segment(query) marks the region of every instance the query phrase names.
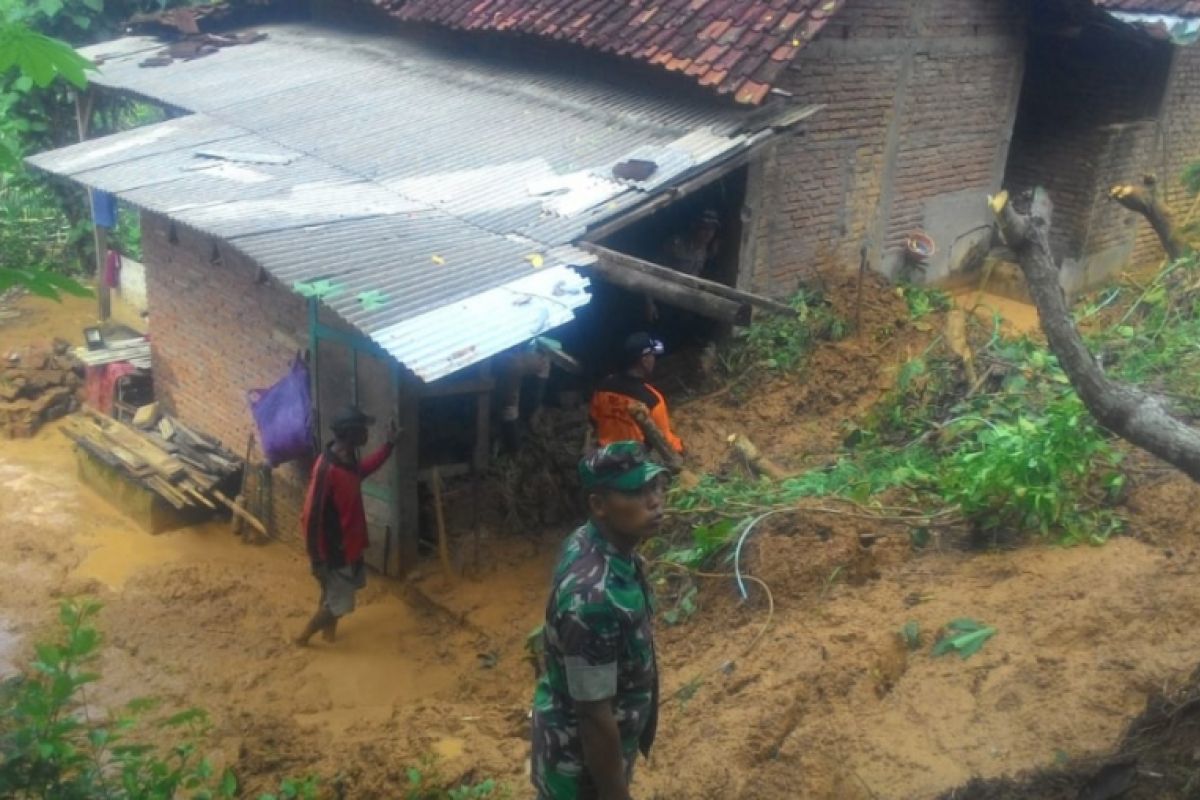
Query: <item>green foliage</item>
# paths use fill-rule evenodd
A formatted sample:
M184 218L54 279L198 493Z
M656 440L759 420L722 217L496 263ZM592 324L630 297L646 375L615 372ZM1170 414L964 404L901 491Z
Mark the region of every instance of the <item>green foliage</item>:
M947 624L945 631L932 650L932 655L941 656L951 652L957 652L964 661L982 648L986 641L996 634L996 629L969 618L962 618L954 620Z
M1186 190L1189 194L1194 196L1200 193L1200 161L1191 163L1187 166L1181 176L1181 180Z
M101 638L93 623L101 607L95 602L67 601L60 608L61 636L58 641L36 645L36 657L27 673L0 683L0 797L27 800L166 800L177 798L204 800L238 797L238 780L231 770L218 771L209 759L201 755L200 743L207 729L207 716L199 709L190 709L152 721L145 716L158 705L148 700L133 701L121 713L99 714L87 704L86 688L101 679L96 669ZM315 780L285 781L280 793L260 797L311 800L316 797Z
M897 292L906 302L912 320L918 321L933 313L948 311L952 305L952 299L949 294L939 288L913 285L904 285L897 288Z
M721 354L727 374L738 376L755 370L778 371L789 371L799 367L818 341L842 339L846 333L846 323L834 313L819 293L801 289L788 303L797 313L795 317L776 315L762 315L752 324L737 331L735 341Z
M944 461L938 483L944 500L957 506L981 531L1036 529L1047 535L1052 528L1062 531L1065 541L1104 541L1117 525L1111 514L1089 504L1089 491L1099 481L1116 490L1124 479L1114 470L1121 458L1106 437L1102 435L1077 397L1072 394L1055 401L1041 413L1022 414L1010 422L993 423L981 418L962 419L953 425L960 430L969 426L977 431Z
M406 771L407 783L404 790L403 800L510 800L512 793L508 787L491 778L476 782L470 779L455 781L448 780L442 773L439 763L434 757L430 756L422 760L419 765L408 767Z
M908 650L913 651L917 650L920 646L921 642L921 632L919 623L914 620L908 620L902 628L899 635L905 644Z
M46 88L59 77L77 88L84 88L87 84L86 72L95 66L63 41L46 36L32 29L22 22L8 21L0 24L0 75L15 70L17 78L13 86L26 90L34 87Z

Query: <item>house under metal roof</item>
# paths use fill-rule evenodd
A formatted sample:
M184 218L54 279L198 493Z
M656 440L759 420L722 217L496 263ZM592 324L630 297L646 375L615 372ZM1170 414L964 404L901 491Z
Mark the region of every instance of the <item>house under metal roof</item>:
M265 27L266 40L163 66L141 65L163 47L157 40L131 36L84 50L100 66L92 82L191 112L175 119L36 156L29 163L221 239L249 256L285 285L319 298L425 381L435 380L568 321L588 299L587 280L572 269L595 259L572 246L594 225L636 208L707 168L738 156L772 134L771 119L758 114L759 129L745 129L746 111L583 75L572 69L540 69L396 35L373 36L302 25ZM612 167L631 158L653 161L658 169L641 182L614 179ZM804 116L789 108L789 123Z

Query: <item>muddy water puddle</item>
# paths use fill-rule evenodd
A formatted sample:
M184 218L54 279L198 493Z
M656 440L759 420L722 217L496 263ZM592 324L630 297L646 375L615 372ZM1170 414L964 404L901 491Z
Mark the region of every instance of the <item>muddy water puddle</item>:
M1016 299L979 290L974 288L965 288L953 291L952 296L955 305L967 311L972 312L986 322L991 322L996 315L1000 316L1010 331L1016 334L1025 334L1035 332L1041 328L1036 306Z

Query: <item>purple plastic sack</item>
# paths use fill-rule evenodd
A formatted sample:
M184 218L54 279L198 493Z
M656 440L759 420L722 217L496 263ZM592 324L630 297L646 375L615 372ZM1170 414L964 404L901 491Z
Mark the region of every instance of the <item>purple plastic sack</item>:
M305 363L297 356L286 376L268 389L250 390L247 395L258 432L260 446L269 464L273 467L312 454L311 421L311 398L308 372Z

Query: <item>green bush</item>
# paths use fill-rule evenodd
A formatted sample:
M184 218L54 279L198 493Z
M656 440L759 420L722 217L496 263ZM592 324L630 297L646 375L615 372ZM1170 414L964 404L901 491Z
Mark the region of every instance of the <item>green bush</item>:
M158 706L152 701L135 701L117 714L99 713L87 703L86 688L101 678L94 670L102 639L92 623L100 608L98 603L69 601L59 608L63 634L57 642L39 644L29 672L0 683L0 797L24 800L211 800L239 796L238 780L231 769L218 770L200 750L208 719L200 709L189 709L151 722L146 714ZM259 800L311 800L316 797L316 781L311 779L284 781L278 793L262 795ZM141 738L149 734L154 744Z
M1086 541L1103 542L1116 527L1116 520L1097 506L1091 495L1099 483L1102 489L1114 494L1125 480L1115 469L1121 457L1091 419L1079 398L1071 393L1052 403L1041 415L1025 414L1012 421L995 423L978 418L956 424L975 426L977 434L966 441L942 463L939 484L944 501L959 506L965 518L981 531L1035 529L1047 535L1053 528L1062 531L1065 542Z
M819 293L801 290L788 303L797 312L795 317L763 314L750 325L737 331L731 344L722 354L725 371L731 375L739 375L758 369L770 371L787 371L798 368L820 340L835 340L844 337L846 332L845 322L835 314Z
M436 759L431 756L422 760L418 766L411 766L406 770L407 782L403 796L404 800L508 800L513 796L508 787L491 778L480 781L450 781L443 776Z

